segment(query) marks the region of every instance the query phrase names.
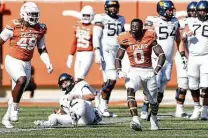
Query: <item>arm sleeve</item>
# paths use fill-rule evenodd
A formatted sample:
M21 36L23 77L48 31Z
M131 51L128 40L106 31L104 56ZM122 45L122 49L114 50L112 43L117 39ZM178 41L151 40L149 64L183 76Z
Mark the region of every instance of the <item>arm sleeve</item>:
M100 39L102 36L103 29L99 26L96 26L96 24L93 28L93 47L96 48L100 48Z
M45 43L45 34L39 41L37 47L38 45L38 49L42 49L46 48Z
M77 47L77 39L75 35L73 41L73 42L69 52L70 55L74 55L76 51Z
M11 38L13 37L13 31L9 29L5 28L1 33L0 36L2 39L2 40L6 41Z

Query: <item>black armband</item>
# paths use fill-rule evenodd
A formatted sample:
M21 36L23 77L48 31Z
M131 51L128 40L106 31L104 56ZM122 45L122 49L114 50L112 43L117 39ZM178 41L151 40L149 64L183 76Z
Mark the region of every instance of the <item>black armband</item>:
M181 57L184 57L185 56L185 52L183 51L181 52L180 53Z
M95 50L99 49L100 51L100 47L95 47L94 50Z

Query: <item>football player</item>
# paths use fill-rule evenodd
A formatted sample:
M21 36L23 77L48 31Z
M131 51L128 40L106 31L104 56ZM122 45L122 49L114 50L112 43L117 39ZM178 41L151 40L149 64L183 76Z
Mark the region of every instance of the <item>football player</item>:
M157 87L156 76L162 68L165 62L166 58L161 46L157 43L156 38L156 33L153 31L143 30L143 22L139 19L133 19L131 23L130 32L125 32L120 34L118 38L118 43L119 41L120 46L118 50L115 62L116 62L116 67L119 79L126 76L124 72L121 71L121 61L123 58L125 51L127 52L130 62L131 67L128 73L126 78L127 100L128 105L130 112L132 116L132 120L130 124L130 127L135 130L141 130L141 126L138 115L137 108L137 103L135 99L135 92L142 86L146 93L147 98L150 103L151 111L151 116L150 120L151 124L151 130L157 130L159 129L157 117L158 108L157 97ZM152 68L152 63L151 59L152 51L153 50L158 58L157 64L155 69Z
M175 117L186 117L187 115L188 114L184 113L184 104L186 93L188 89L188 79L187 70L187 66L184 66L183 60L182 58L186 58L185 56L181 58L181 55L178 51L176 52L175 61L177 74L177 78L178 88L176 90L176 96L175 98L177 103L176 108L176 109ZM197 2L193 1L194 2L190 2L187 7L187 17L185 17L181 19L179 19L181 34L184 32L182 31L187 24L187 22L189 19L190 18L196 18L196 8ZM196 99L194 98L193 98L194 100ZM197 101L198 103L198 100Z
M7 128L14 128L10 121L18 121L19 115L19 103L25 87L26 87L29 82L31 74L31 61L35 47L37 46L39 54L41 59L45 64L49 74L53 72L53 67L50 60L46 47L45 40L45 36L47 29L45 24L39 23L39 19L40 11L38 7L35 3L31 2L27 2L22 5L20 12L20 18L12 20L0 34L0 46L8 40L10 41L9 46L8 52L5 58L5 68L12 80L12 96L9 100L8 105L8 109L2 120L2 124Z
M184 39L188 42L188 51L189 53L188 60L192 62L188 62L188 81L189 79L188 85L194 100L194 110L192 115L189 119L195 120L199 119L201 113L201 119L203 120L207 120L208 118L207 114L208 102L208 66L207 62L208 56L208 49L207 45L208 41L208 10L208 2L204 0L201 1L196 4L196 8L197 18L192 18L188 19L187 25L184 29L184 33L183 38ZM201 112L200 111L200 101L199 99L200 95L202 99L202 105ZM200 94L200 87L201 89L201 95Z
M108 117L113 116L115 115L113 114L108 111L108 107L107 104L109 100L112 91L116 83L116 78L117 74L115 67L115 61L116 53L118 49L119 45L117 41L117 38L120 33L124 31L124 28L125 20L123 16L118 15L119 9L120 6L118 1L116 0L107 0L105 3L105 13L96 15L94 20L95 24L93 30L93 44L95 51L95 62L101 64L104 78L104 82L103 86L101 90L100 105L99 103L98 109L102 112L104 117Z
M42 127L50 127L60 125L72 125L77 126L77 124L80 125L89 125L96 124L102 120L102 116L99 113L92 105L91 101L94 100L96 92L86 81L82 80L75 84L75 82L72 76L66 73L64 73L59 76L58 83L59 87L64 91L65 91L65 95L61 97L59 102L61 107L61 109L57 110L55 110L53 114L51 114L48 118L48 120L37 120L33 123L37 126Z
M157 12L160 16L148 16L145 22L145 24L144 28L147 29L153 29L156 31L158 44L160 44L164 52L166 57L166 61L163 67L159 73L156 78L157 79L158 101L159 105L161 103L163 98L164 92L164 90L168 82L171 78L172 66L172 57L173 59L175 41L176 39L177 46L179 45L180 41L179 24L178 20L174 16L175 9L174 5L172 1L166 0L162 0L157 3ZM145 97L144 103L142 107L141 117L142 119L146 119L148 115L148 109L149 103L147 99ZM153 52L152 58L153 68L155 68L158 60L158 58Z
M94 17L94 11L92 7L90 6L84 6L81 11L81 15L82 17L80 22L79 22L75 25L74 36L74 40L72 46L70 50L70 54L68 56L67 64L68 68L71 68L72 67L73 59L75 53L77 50L77 52L74 69L75 75L75 81L79 81L84 79L86 76L92 64L94 56L92 43L92 39L93 25L90 23L93 21Z

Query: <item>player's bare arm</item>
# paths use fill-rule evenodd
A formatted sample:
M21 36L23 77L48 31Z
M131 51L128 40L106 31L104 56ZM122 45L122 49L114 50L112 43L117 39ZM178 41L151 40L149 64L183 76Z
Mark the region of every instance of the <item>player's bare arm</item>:
M45 37L43 36L40 41L39 41L37 45L39 54L40 54L40 57L41 59L44 63L45 64L49 74L51 74L53 71L53 67L48 54L45 44Z
M153 41L152 44L153 50L155 53L157 57L158 55L159 60L158 58L158 62L157 65L154 71L155 74L159 74L158 73L161 69L165 62L166 58L165 54L164 54L163 50L159 44L158 45L156 41Z
M117 71L120 71L122 66L121 63L122 58L123 59L126 49L125 50L124 46L120 46L117 52L117 54L115 60L115 64Z

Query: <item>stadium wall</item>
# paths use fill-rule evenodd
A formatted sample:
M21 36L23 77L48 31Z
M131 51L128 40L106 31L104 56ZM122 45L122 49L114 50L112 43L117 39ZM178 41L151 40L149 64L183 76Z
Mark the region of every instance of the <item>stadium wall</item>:
M46 39L47 48L53 64L54 70L53 74L50 75L48 74L45 66L40 59L40 58L36 49L33 57L32 63L35 69L35 80L38 86L57 86L57 79L60 74L64 72L68 73L73 74L73 69L67 69L66 62L67 58L69 49L72 43L73 30L73 26L76 22L77 19L70 17L65 17L61 15L64 10L75 10L79 11L84 5L91 5L95 9L96 13L104 13L104 2L97 2L99 1L93 2L64 2L58 1L50 3L51 2L44 2L38 1L37 3L41 10L40 17L40 22L47 24L48 30L47 34ZM134 18L138 17L144 20L148 16L153 15L157 15L156 10L156 1L150 1L152 2L144 1L127 1L123 2L120 2L120 14L125 17L128 24ZM19 17L20 8L23 2L5 1L6 7L11 11L11 15L4 15L3 18L3 27L11 20ZM100 86L103 82L101 73L97 64L93 64L91 69L86 79L92 85L96 86ZM2 85L5 86L10 86L10 79L3 65L2 68L3 76ZM176 74L175 65L173 65L172 79L167 86L171 87L176 87ZM176 11L185 10L187 5L186 1L179 1L179 3L175 3ZM8 46L8 42L3 45L3 57L4 59L7 52ZM119 80L116 87L120 87L124 86L124 80Z

